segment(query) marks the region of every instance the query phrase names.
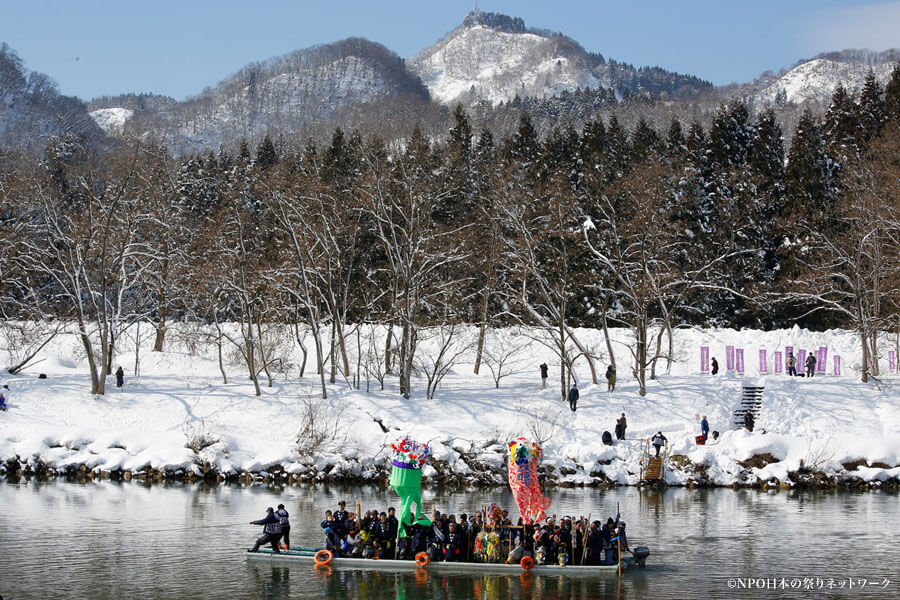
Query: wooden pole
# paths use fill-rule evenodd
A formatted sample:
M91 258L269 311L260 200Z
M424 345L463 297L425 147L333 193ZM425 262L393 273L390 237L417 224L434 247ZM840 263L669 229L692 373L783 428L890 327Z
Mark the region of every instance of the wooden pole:
M583 552L581 565L585 565L586 561L586 556L588 547L587 543L588 533L590 526L590 521L591 513L588 513L588 519L582 532L583 540Z

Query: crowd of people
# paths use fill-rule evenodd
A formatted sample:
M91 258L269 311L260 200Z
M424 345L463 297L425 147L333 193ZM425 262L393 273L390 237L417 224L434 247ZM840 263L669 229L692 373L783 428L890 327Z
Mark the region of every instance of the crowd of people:
M531 557L535 564L582 565L617 564L619 551L629 550L624 522L610 518L605 523L595 520L549 517L539 523L524 523L520 517L514 525L507 511L492 505L491 509L469 514L443 514L435 509L429 525L414 524L406 528L407 536L399 537L399 522L393 506L386 511L370 510L361 516L346 510L346 503L341 501L335 511L327 510L320 525L324 535L324 548L337 557L380 559L416 560L423 553L431 561L477 562L484 563L518 563L526 556ZM291 547L284 528L289 528L287 511L279 504L278 511L268 508L266 517L250 523L264 526L264 534L249 551L256 552L263 544L271 544L274 553Z

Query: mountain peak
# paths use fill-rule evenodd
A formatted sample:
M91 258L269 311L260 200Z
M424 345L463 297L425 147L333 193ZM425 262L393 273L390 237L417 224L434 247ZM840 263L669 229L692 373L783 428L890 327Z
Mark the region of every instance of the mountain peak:
M550 38L563 35L561 33L543 29L530 28L526 27L525 22L522 18L517 17L513 17L503 14L491 12L484 12L476 9L475 11L469 13L463 20L463 27L472 27L481 26L505 33L528 33L545 37Z

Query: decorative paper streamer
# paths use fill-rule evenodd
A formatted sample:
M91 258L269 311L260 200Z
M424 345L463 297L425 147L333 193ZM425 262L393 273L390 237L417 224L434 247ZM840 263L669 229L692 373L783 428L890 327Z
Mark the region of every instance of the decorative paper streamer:
M407 436L398 439L390 445L393 452L390 484L401 500L398 529L400 538L409 536L406 528L414 523L425 525L430 525L431 521L426 518L422 511L421 484L421 470L431 455L431 450L427 444L420 443ZM416 505L416 512L414 516L411 512L412 503Z
M528 524L543 520L547 509L552 501L543 495L538 478L537 470L542 454L542 448L535 443L523 437L519 437L508 444L508 460L509 482L515 500L524 523Z

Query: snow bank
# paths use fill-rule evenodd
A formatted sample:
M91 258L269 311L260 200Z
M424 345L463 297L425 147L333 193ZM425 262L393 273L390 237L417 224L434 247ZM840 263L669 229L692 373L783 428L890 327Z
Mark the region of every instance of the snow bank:
M897 479L900 462L900 378L889 372L866 384L859 383L857 338L843 330L819 333L796 329L779 331L677 330L674 362L668 370L663 362L642 398L620 352L617 390L607 394L605 380L593 385L586 361L576 364L581 394L577 412L571 412L552 383L558 378L558 363L546 346L515 329L496 332L488 342L493 349L517 349L497 389L488 367L473 376L472 351L441 383L434 399L424 398L425 381L415 379L413 397L407 401L398 394L396 378L386 377L384 391L374 379L355 390L344 380L328 386L328 399L320 402L314 365L299 379L299 357L285 350L286 367L258 398L240 365L228 364L229 384L223 384L213 349L204 355L190 355L181 341L188 333L174 331L169 349L163 354L140 348L139 375L135 376L134 340L123 338L117 362L126 369L126 387L117 390L112 382L105 396L91 397L86 367L74 335L61 335L43 350L39 368L48 378L40 379L32 372L4 378L10 410L0 414L0 460L45 465L58 470L83 466L92 471L149 471L239 474L279 472L319 480L332 478L377 479L388 469L386 443L405 432L433 445L435 463L423 472L431 480L504 484L505 442L520 435L544 441L544 480L561 485L638 484L642 472L643 442L657 431L663 431L670 442L669 484L727 485L788 480L792 473L808 470L831 477L881 482ZM827 373L808 380L774 373L773 354L789 346L806 349L828 348ZM739 408L742 385L764 385L762 409L753 434L733 424L733 412ZM314 428L330 431L310 453L301 453L296 439L313 408L318 420ZM608 447L600 441L623 411L629 420L625 440ZM708 346L723 370L717 377L700 373L700 346ZM743 349L746 371L743 375L726 369L725 346ZM720 438L703 447L694 444L702 414ZM595 349L607 347L599 331L578 330L582 342ZM540 391L539 363L551 365L550 388ZM614 330L615 348L630 343L628 332ZM833 356L841 355L841 375L833 375ZM609 357L602 356L596 367L601 378ZM759 350L766 349L767 362L760 365ZM474 329L463 336L473 341ZM425 341L419 351L430 352Z

